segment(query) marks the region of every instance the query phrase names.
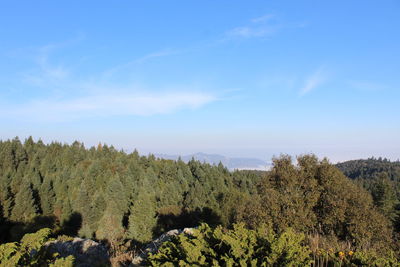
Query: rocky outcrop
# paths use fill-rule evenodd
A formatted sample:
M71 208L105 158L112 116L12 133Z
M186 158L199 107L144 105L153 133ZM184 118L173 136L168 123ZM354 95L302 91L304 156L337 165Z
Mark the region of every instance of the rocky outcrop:
M50 253L59 253L61 257L66 257L72 254L75 258L75 266L82 267L105 266L110 266L110 261L109 254L107 248L102 244L89 239L75 238L73 240L63 241L59 240L51 241L46 244Z
M51 241L46 243L48 253L57 253L64 257L71 255L75 257L75 266L82 267L111 266L110 256L107 247L103 244L97 242L90 239L75 238L70 240L59 240ZM171 230L163 234L156 239L146 245L141 251L138 256L135 256L129 266L141 266L150 253L156 253L162 244L170 240L174 236L184 233L192 236L194 228L185 228L183 229L177 229ZM124 263L123 266L127 266Z
M133 259L132 264L134 266L140 266L150 253L156 253L161 245L165 242L169 241L172 237L180 234L183 233L191 235L193 234L193 229L195 228L184 228L183 230L179 229L170 230L148 244L147 245L141 253Z

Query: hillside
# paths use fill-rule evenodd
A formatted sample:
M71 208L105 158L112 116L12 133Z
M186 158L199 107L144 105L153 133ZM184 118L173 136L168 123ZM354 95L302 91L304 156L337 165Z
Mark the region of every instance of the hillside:
M374 203L385 216L391 220L394 227L398 232L400 229L400 161L395 161L393 162L386 159L378 158L380 159L370 158L365 160L355 160L343 162L336 165L345 175L370 192L373 199Z
M392 180L396 181L400 181L400 161L391 161L386 159L378 158L380 159L372 158L367 159L353 160L336 164L337 167L348 177L352 179L371 179L375 178L378 174L385 173Z

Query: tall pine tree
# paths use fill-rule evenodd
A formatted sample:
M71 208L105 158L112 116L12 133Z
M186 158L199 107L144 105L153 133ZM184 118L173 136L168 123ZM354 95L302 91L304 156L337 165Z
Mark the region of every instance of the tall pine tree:
M34 198L32 190L30 185L28 182L24 182L15 197L15 205L13 209L12 210L11 216L11 220L16 221L24 222L28 222L38 215L38 211L39 209L36 204Z

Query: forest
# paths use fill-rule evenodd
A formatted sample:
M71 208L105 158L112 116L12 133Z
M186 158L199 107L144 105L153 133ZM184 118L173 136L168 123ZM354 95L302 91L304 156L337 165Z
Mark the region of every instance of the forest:
M294 159L286 154L273 158L273 168L268 171L230 171L222 164L212 165L193 160L188 162L159 159L152 155L142 156L136 151L128 153L104 144L88 148L78 141L69 145L56 142L48 144L30 138L22 141L17 138L0 142L0 265L8 266L78 266L73 256L49 255L44 245L46 241L76 237L91 239L106 245L108 252L110 266L130 266L133 255L155 238L172 229L194 228L193 234L181 234L164 243L157 252L148 255L141 265L160 266L399 266L400 196L400 162L372 158L345 162L334 165L327 159L319 159L314 155L301 155Z

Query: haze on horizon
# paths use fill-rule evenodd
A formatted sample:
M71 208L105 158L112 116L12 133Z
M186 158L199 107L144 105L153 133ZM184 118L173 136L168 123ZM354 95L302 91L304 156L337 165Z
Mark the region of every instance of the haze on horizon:
M394 160L400 159L400 49L400 3L396 1L336 1L331 3L310 1L261 1L235 1L162 1L109 3L96 1L51 1L29 2L1 1L0 9L0 139L33 137L47 142L56 141L70 143L77 139L89 147L102 142L129 151L136 148L143 154L151 153L184 155L199 152L220 154L230 157L254 157L269 161L273 155L314 153L321 157L328 157L332 162L371 157L384 157Z

